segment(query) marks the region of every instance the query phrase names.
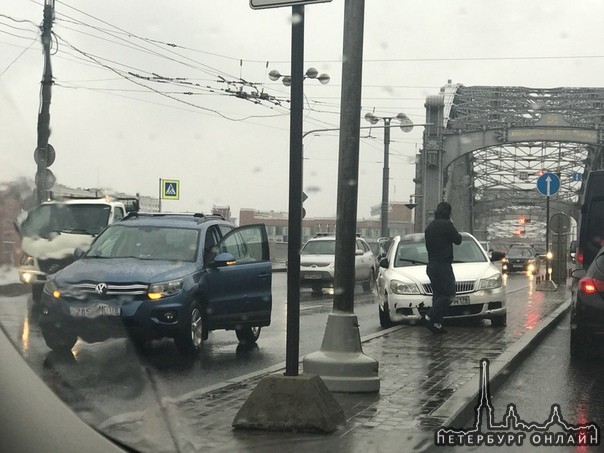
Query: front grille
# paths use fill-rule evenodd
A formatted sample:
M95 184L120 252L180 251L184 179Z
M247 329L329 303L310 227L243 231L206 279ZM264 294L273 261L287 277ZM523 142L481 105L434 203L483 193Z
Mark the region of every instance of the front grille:
M445 317L458 316L465 316L476 315L482 312L483 304L476 304L472 305L455 305L449 306L444 314ZM418 307L419 314L423 316L430 310L430 307Z
M322 262L323 263L308 262L305 262L301 263L301 266L305 268L322 268L327 267L331 264L330 263L326 263Z
M475 291L475 287L476 281L457 281L456 284L456 294L470 293ZM424 290L425 294L433 294L432 286L430 283L422 285Z
M53 274L57 272L73 262L74 262L74 256L58 259L39 259L38 262L41 271L47 274Z
M70 285L69 288L63 288L62 292L64 298L69 299L81 300L91 298L126 298L131 300L146 295L149 286L145 284L124 284L102 283L84 282L82 283Z
M102 294L109 296L133 296L142 295L147 293L148 285L136 284L107 284L107 291L102 293L97 291L98 283L81 283L81 284L72 285L75 290L82 293L95 294L97 295Z

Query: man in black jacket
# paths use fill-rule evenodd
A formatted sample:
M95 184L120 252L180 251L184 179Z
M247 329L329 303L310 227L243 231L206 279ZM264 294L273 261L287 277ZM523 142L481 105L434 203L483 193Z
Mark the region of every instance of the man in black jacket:
M453 257L453 244L460 244L462 240L461 236L450 219L451 211L451 205L446 202L440 202L436 208L433 221L428 224L425 231L425 240L428 256L427 274L430 279L433 293L432 307L424 317L424 322L427 328L437 335L446 332L442 326L443 315L451 303L456 293L456 283L452 267Z

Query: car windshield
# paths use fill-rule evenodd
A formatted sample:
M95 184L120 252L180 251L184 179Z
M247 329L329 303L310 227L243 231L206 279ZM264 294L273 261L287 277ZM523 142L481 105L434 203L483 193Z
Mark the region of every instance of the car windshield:
M335 239L333 240L320 240L310 241L305 244L301 251L301 255L335 255Z
M403 267L420 265L424 265L428 263L428 254L423 236L421 240L401 240L397 247L395 258L394 267ZM460 245L453 244L454 263L484 262L487 261L478 244L473 240L466 236L462 236L462 241Z
M29 212L27 217L20 227L21 231L23 235L33 237L35 236L46 237L53 232L59 232L96 235L107 226L109 217L111 213L111 206L104 204L53 204L41 205Z
M107 229L92 245L85 258L122 258L129 257L150 260L164 260L192 262L196 259L198 244L198 231L193 229L156 227L126 226L116 225Z
M514 247L512 247L508 252L507 254L508 258L530 258L534 256L534 254L532 250L528 248Z

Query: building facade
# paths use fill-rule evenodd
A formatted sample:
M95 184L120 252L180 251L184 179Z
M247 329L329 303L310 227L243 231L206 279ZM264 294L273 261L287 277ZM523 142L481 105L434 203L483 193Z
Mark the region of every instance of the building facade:
M288 242L288 212L262 211L248 208L240 208L239 225L262 223L266 225L269 241L274 242ZM395 236L407 234L413 232L412 211L403 202L390 202L389 207L389 236ZM302 237L303 243L320 233L336 233L336 217L331 218L303 218ZM357 233L366 238L377 238L381 236L381 224L379 218L361 219L357 220Z

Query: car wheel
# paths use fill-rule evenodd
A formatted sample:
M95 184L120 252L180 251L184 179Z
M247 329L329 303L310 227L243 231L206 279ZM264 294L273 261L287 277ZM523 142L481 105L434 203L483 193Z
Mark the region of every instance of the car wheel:
M69 352L75 344L77 340L77 336L64 332L60 329L52 325L41 327L43 337L48 347L54 351L59 352Z
M238 339L241 344L248 345L255 344L259 337L261 331L261 327L245 327L236 329L236 335Z
M583 359L590 358L592 354L592 347L591 336L584 332L580 331L576 328L571 328L570 343L570 353L573 358Z
M367 281L362 284L363 291L367 293L372 292L375 284L374 270L370 270L369 280Z
M491 326L496 327L503 327L507 326L507 315L502 315L504 316L499 316L491 318Z
M182 353L193 353L197 352L201 349L203 342L206 337L205 330L205 325L201 310L198 304L194 304L190 311L188 319L182 332L174 338L175 345Z
M379 315L380 325L385 328L391 327L392 323L387 305L385 302L383 307L378 304Z

